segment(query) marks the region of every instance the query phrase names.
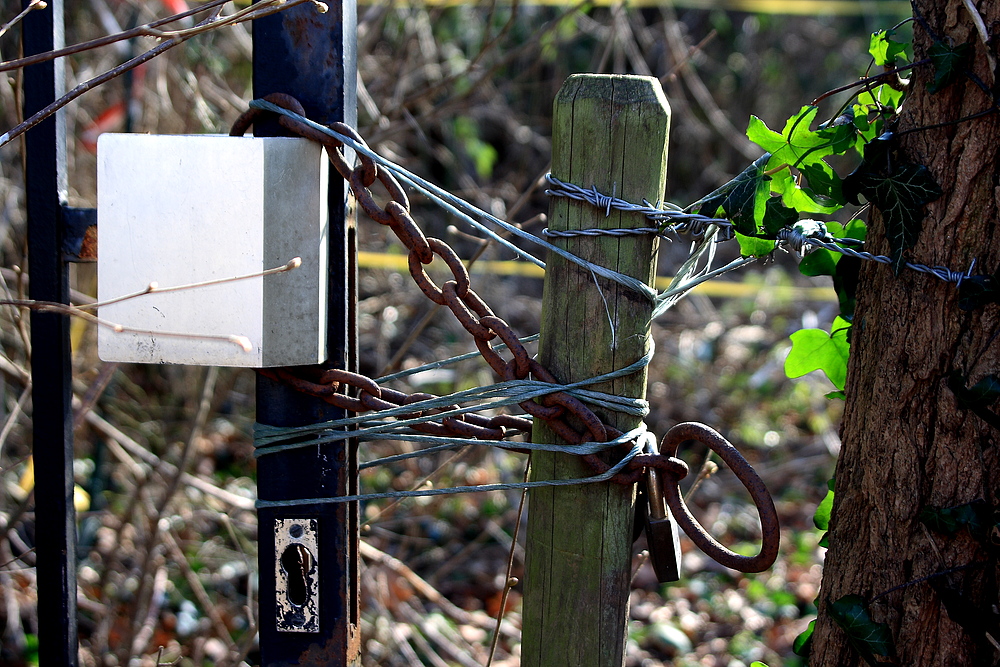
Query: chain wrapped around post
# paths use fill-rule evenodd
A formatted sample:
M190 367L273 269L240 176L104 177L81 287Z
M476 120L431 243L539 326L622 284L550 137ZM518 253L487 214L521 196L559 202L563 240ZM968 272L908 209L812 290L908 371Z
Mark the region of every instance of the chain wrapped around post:
M655 469L662 486L662 495L680 526L702 550L722 565L745 572L759 572L772 566L778 551L778 520L771 497L751 466L725 438L704 424L687 423L674 426L662 440L659 453L645 452L638 454L610 481L629 485L643 482L647 469ZM533 379L556 385L557 379L529 354L509 324L495 314L472 288L468 270L453 249L442 240L425 236L411 216L409 200L397 179L368 156L358 152L358 166L351 168L340 149L344 145L334 137L287 116L279 114L278 121L290 133L322 144L339 175L349 184L356 201L371 219L390 228L408 251L408 267L415 284L433 303L447 307L473 338L480 353L497 376L507 381ZM739 556L719 544L694 519L680 495L678 484L688 473L688 466L675 455L679 443L691 440L701 442L720 455L750 492L759 512L763 536L761 551L754 557ZM283 369L261 369L260 373L354 413L400 407L435 397L424 393L408 394L379 386L374 380L360 374L333 369L305 378ZM538 399L518 403L527 414L545 421L567 443L607 442L623 434L605 423L580 400L566 392L556 391ZM488 418L468 413L413 425L414 430L430 434L484 440L503 440L510 431L531 432L531 420L506 414ZM238 118L229 134L241 137L257 119L273 114L252 108ZM453 278L438 286L424 268L432 263L438 256L451 272ZM263 99L304 117L304 109L292 96L278 93ZM594 474L605 473L611 466L593 453L581 457ZM353 128L336 122L329 128L363 146L368 146ZM379 181L391 197L383 207L377 204L368 187ZM498 337L513 357L507 362L489 343ZM583 426L582 432L570 425L570 419ZM348 396L348 389L356 390L357 397ZM443 413L458 406L437 409ZM419 411L407 417L420 417Z

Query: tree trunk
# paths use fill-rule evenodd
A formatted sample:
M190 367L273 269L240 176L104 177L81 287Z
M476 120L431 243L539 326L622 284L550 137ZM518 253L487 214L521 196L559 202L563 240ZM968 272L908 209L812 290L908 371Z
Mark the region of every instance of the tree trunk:
M865 664L829 614L829 604L851 593L865 598L874 621L888 624L898 665L998 665L998 583L996 513L988 513L984 540L963 529L951 535L930 528L918 518L924 508L952 507L980 499L996 512L1000 490L1000 432L957 401L948 377L957 370L969 387L987 375L1000 373L1000 307L995 303L967 312L959 309L956 286L905 268L898 278L886 266L867 262L861 273L858 303L853 326L840 459L836 468L835 499L817 623L810 660L812 667L836 667ZM959 119L989 109L994 102L971 78L960 74L954 84L933 95L926 89L934 74L930 66L916 68L898 131L902 153L909 161L927 166L945 194L927 207L919 242L907 255L912 261L964 271L976 259L975 274L992 274L1000 264L1000 155L1000 113L954 124ZM963 0L918 0L915 4L915 61L926 57L935 37L952 46L970 44L972 55L967 66L986 86L996 86L986 47ZM869 251L889 254L881 219L876 211L869 228ZM1000 3L978 2L986 26L996 33L1000 24ZM939 128L906 132L940 123L951 123Z

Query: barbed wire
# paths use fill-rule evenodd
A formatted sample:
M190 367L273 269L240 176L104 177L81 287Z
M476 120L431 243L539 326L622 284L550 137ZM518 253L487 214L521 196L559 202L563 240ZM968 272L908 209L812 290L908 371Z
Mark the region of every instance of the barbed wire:
M640 205L598 192L597 187L586 188L559 180L551 174L547 174L546 179L550 184L545 194L556 197L564 197L583 202L604 210L609 217L611 209L634 213L640 213L652 221L660 223L657 227L630 229L593 229L558 231L544 229L542 234L551 237L602 236L621 236L633 234L654 234L667 238L667 233L686 233L696 238L703 237L712 225L727 235L719 241L732 239L735 228L731 220L689 213L675 204L663 202L654 205L645 200ZM777 241L788 246L797 253L802 253L806 247L821 248L858 259L886 264L891 264L895 261L890 257L853 249L849 246L861 243L855 239L834 237L828 234L808 233L793 227L784 227L777 233ZM943 281L955 283L957 287L966 279L971 278L976 262L974 258L967 271L957 271L941 266L929 266L921 263L907 262L903 264L906 268L931 275ZM740 267L734 265L730 270ZM700 282L711 278L705 277Z
M404 393L384 388L365 376L334 368L322 370L318 376L304 377L283 369L259 371L359 416L338 420L341 430L330 431L330 424L293 428L262 428L255 432L255 446L262 455L290 448L317 447L336 440L414 438L432 445L424 451L432 452L472 443L529 450L534 443L502 443L509 428L521 431L532 428L530 420L504 414L489 419L473 413L485 410L484 404L464 407L453 403L470 395L518 405L529 415L542 419L567 447L559 450L577 455L594 475L586 478L352 495L346 497L264 501L259 506L289 506L371 499L567 485L606 481L630 486L661 470L659 485L668 506L689 535L707 554L724 565L749 572L766 570L776 558L778 541L777 517L770 496L751 466L724 437L703 424L680 423L668 431L658 451L643 422L624 435L592 411L585 403L642 417L649 407L640 399L625 399L584 389L575 383L563 385L527 351L512 329L472 290L467 269L451 247L439 239L425 237L410 214L410 202L400 182L410 185L457 217L542 267L545 263L503 239L487 223L543 247L592 272L634 289L653 301L654 312L665 310L693 284L738 266L744 259L711 271L718 226L704 226L702 236L671 285L674 293L665 297L641 281L594 264L507 223L372 152L354 129L339 122L328 128L306 119L300 103L286 95L274 95L268 100L255 100L230 130L232 135L242 135L264 111L280 114L279 123L292 132L322 144L339 174L348 182L360 208L380 224L389 226L407 250L411 277L430 300L448 307L473 338L483 358L504 382L443 397ZM762 521L763 544L757 557L745 557L723 548L690 516L676 485L688 472L686 464L675 456L678 444L688 440L700 441L718 453L751 493ZM434 261L440 256L455 278L438 287L422 268ZM652 347L643 358L626 367L584 382L589 384L642 369L652 356ZM588 450L591 445L612 442L618 445L614 466ZM385 205L377 204L368 188L378 179L391 198ZM507 361L488 344L498 336L513 357ZM353 148L361 163L351 167L341 148ZM445 440L426 440L427 433Z

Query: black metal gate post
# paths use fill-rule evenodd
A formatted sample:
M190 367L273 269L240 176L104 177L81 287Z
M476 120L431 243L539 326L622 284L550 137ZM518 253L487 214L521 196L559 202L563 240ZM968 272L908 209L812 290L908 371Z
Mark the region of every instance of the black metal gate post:
M76 610L76 537L74 508L71 357L68 317L59 314L31 312L33 431L36 569L38 600L39 663L42 667L78 664L78 646ZM65 125L61 111L25 134L25 177L28 236L29 295L31 299L69 303L68 268L63 255L64 228L61 211L66 200ZM63 0L50 0L47 9L29 12L21 25L25 56L60 48L63 44ZM24 116L29 117L62 95L66 83L61 59L27 67L24 73ZM27 7L31 0L22 0L22 6Z
M309 665L345 666L357 662L359 654L358 565L358 516L356 503L311 505L285 508L262 508L259 513L260 645L262 666ZM310 119L326 124L338 121L356 126L356 0L334 0L323 15L310 2L253 23L255 98L276 92L287 93L301 101ZM356 371L356 255L354 222L344 181L331 169L329 196L328 366ZM357 489L356 451L353 444L328 444L260 457L258 461L258 496L263 500L285 500L354 494ZM305 395L258 375L257 388L257 421L274 426L306 425L344 417L344 412L317 398ZM293 590L292 578L304 583L301 571L311 566L306 550L317 548L318 608L314 623L279 622L279 611L288 611L288 603L307 602L312 590ZM287 590L276 593L277 567L293 570L285 573ZM255 136L280 133L278 127L261 124L254 127Z

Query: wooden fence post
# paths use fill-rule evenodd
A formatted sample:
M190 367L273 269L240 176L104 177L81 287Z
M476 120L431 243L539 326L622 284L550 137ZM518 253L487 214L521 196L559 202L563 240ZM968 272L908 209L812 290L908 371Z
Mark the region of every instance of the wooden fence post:
M530 494L522 642L522 667L607 667L624 665L631 564L635 487L609 483L535 489ZM648 76L573 75L564 83L554 104L552 173L558 179L636 202L661 200L664 191L670 110L658 81ZM562 382L579 381L633 364L648 351L652 305L647 298L551 253L548 257L544 289L539 360ZM657 239L651 235L619 237L606 236L563 238L555 241L577 256L652 284L655 274ZM551 230L649 227L642 215L603 210L563 198L553 198L550 209ZM585 477L592 474L575 455L535 452L532 461L533 480ZM622 396L640 398L645 395L645 371L590 388ZM640 418L597 409L603 421L625 431L638 426ZM534 442L561 442L542 421L535 419Z

